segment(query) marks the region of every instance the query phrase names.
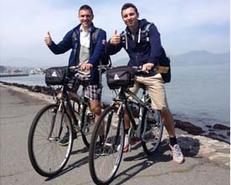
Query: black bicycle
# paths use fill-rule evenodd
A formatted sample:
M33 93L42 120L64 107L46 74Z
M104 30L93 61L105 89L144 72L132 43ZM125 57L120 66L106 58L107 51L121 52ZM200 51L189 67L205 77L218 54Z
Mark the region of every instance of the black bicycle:
M59 85L54 94L55 103L49 104L42 108L36 115L29 130L28 141L28 151L30 160L33 167L40 175L48 177L56 175L63 169L69 158L72 150L73 142L74 138L81 135L83 141L88 148L89 146L90 140L93 129L94 121L94 116L89 107L89 100L84 95L85 88L89 83L90 76L82 75L81 74L78 67L63 68L61 67L56 67L47 72L52 74L46 78L46 82L50 85ZM60 142L64 137L68 137L68 142L67 146L61 146ZM80 91L80 96L75 92Z
M107 79L110 87L115 89L119 89L117 96L109 107L106 108L96 123L94 130L92 134L91 143L89 150L89 166L91 177L96 184L109 184L113 179L119 167L122 158L125 138L124 121L124 115L126 111L130 120L131 127L129 131L129 141L133 135L134 136L139 138L145 153L148 155L152 155L158 147L161 141L163 130L163 126L161 119L160 111L152 109L150 98L146 91L145 87L142 87L143 92L141 98L130 91L128 87L134 85L134 80L138 74L143 73L139 68L128 68L128 70L123 71L123 69L118 67L118 73L114 73L109 70L107 74L114 74L114 77ZM99 139L102 134L102 129L104 134L104 138L103 142ZM122 75L126 75L125 79L121 76Z

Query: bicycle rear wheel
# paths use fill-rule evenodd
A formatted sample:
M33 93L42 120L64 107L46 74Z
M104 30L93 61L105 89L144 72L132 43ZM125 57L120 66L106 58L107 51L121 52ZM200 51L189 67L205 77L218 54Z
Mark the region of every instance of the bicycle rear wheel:
M28 151L30 160L32 165L36 172L43 176L49 177L55 175L61 171L67 162L69 158L72 148L73 143L72 134L72 128L70 116L64 111L58 111L59 105L57 104L49 104L40 110L35 117L30 128L28 139ZM60 139L64 137L65 134L69 139L69 143L67 147L64 147L59 144Z
M82 119L81 122L81 129L82 137L83 141L87 148L89 148L90 143L93 130L94 130L95 120L94 116L90 109L89 104L85 105L83 107L81 119Z
M91 143L89 151L89 167L91 176L93 180L96 184L109 184L113 179L119 167L122 158L124 141L124 134L125 136L124 129L123 116L117 114L117 109L115 106L111 106L106 108L98 120L95 126L94 130L92 134ZM100 136L102 139L102 133L104 133L104 139L99 140Z
M156 151L160 144L162 138L163 130L163 125L161 121L161 118L160 111L156 110L155 111L153 110L152 112L145 110L143 114L142 124L141 128L142 138L142 144L144 151L147 155L151 155Z

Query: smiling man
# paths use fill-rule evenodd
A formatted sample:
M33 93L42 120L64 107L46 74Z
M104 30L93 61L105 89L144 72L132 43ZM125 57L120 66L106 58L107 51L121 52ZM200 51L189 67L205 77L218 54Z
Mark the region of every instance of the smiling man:
M85 96L90 99L90 106L91 110L95 115L96 120L101 113L101 98L102 88L99 76L98 66L100 63L101 58L105 50L106 32L103 30L94 26L92 21L94 17L93 11L91 7L87 5L84 5L79 8L78 15L79 20L80 24L68 32L64 37L62 41L57 44L53 42L50 33L48 32L45 38L45 42L51 51L55 54L62 54L70 50L71 52L69 59L69 66L75 66L79 65L82 71L86 74L91 73L90 85L86 88ZM68 145L68 134L66 138L65 136L60 142L61 145ZM76 139L76 135L74 132L74 136Z
M136 6L130 3L127 3L122 6L121 11L121 15L126 27L125 31L120 34L115 33L109 41L106 48L108 53L112 55L118 52L123 48L125 49L128 54L130 59L128 65L129 66L134 66L141 67L143 71L147 71L147 75L139 76L136 78L136 82L134 86L130 90L135 93L137 93L140 85L144 85L148 90L152 103L152 107L156 109L161 111L162 120L168 132L170 141L169 144L173 154L173 160L178 163L182 163L184 161L184 157L182 153L179 145L176 138L173 118L171 113L168 107L166 94L165 91L164 83L170 81L170 70L168 76L165 76L162 74L151 71L155 66L161 66L161 64L169 62L169 60L166 56L165 52L161 44L160 35L155 25L149 22L145 19L139 19L139 13ZM130 126L130 122L128 117L125 113L125 132L126 134L125 139L124 152L127 152L129 147L128 134Z

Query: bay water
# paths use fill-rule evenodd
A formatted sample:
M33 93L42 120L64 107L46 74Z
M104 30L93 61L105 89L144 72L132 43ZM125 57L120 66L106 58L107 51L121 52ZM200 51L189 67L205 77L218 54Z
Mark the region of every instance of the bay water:
M189 121L199 126L212 125L219 123L230 127L230 71L230 67L228 62L223 62L211 63L207 62L200 64L184 63L180 62L176 62L171 64L172 78L171 83L166 83L166 89L168 101L169 106L173 114L175 119L180 119L184 121ZM29 85L36 85L45 86L44 75L29 75L31 76L17 77L8 77L0 78L0 81ZM115 93L107 87L106 82L105 75L103 75L103 90L102 101L110 102L113 97L115 97Z

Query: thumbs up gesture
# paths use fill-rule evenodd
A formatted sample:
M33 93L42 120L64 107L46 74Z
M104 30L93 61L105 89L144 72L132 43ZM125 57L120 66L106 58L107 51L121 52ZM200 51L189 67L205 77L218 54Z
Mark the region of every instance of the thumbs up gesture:
M49 31L48 31L45 36L44 40L47 45L50 46L52 42L52 39Z
M113 33L111 40L110 38L110 43L115 45L119 44L121 40L120 35L121 34L117 34L117 30L115 30L114 35Z

